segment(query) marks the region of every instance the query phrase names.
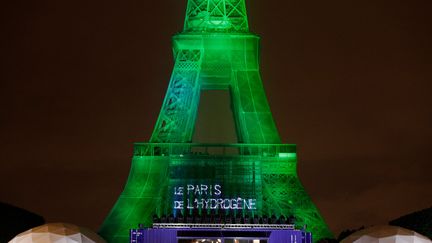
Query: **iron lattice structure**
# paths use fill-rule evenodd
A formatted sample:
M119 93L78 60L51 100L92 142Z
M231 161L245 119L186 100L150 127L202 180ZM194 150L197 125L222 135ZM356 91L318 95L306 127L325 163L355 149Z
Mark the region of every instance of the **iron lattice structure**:
M282 144L269 107L259 72L259 37L249 32L246 9L244 0L189 0L184 28L183 32L173 37L173 46L175 65L164 102L150 141L146 144L140 143L135 145L130 174L124 190L100 229L100 234L110 242L127 242L129 229L133 228L140 224L151 227L153 215L208 213L211 209L173 208L174 201L180 200L186 203L194 197L205 200L207 195L188 195L176 196L173 192L179 187L185 188L189 185L220 185L223 189L222 198L254 198L256 205L255 209L216 210L225 214L238 214L252 216L272 215L281 216L295 215L298 226L307 225L317 239L333 236L301 184L296 172L297 164L296 146ZM238 140L238 144L198 144L192 143L201 90L229 90Z
M189 0L188 2L185 23L184 30L188 32L199 32L203 31L214 32L247 32L249 31L246 8L244 0L215 0L211 1L207 0Z

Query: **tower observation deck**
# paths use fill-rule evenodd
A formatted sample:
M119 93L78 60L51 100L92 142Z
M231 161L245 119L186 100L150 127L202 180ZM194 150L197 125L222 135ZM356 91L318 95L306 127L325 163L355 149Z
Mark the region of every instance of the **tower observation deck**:
M270 110L259 71L259 37L249 32L245 0L188 0L184 28L182 32L173 37L174 67L163 104L149 143L135 143L130 174L124 190L100 229L100 234L109 242L128 242L130 229L140 224L151 228L157 218L171 218L177 223L181 220L186 223L188 216L194 223L198 218L219 224L240 217L243 223L251 223L252 219L294 217L296 226L301 228L306 224L316 240L332 236L319 212L305 191L297 175L297 161L296 146L282 143ZM201 94L205 90L224 90L229 92L232 112L237 136L237 144L201 144L192 142ZM251 220L245 222L245 217Z

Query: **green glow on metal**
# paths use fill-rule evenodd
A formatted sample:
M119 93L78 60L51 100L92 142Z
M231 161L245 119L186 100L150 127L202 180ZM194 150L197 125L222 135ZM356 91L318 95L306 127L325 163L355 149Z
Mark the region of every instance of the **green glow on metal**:
M296 159L297 157L296 153L279 153L279 157L282 158L292 158Z
M184 32L249 32L246 8L244 0L188 0L187 9L184 27Z
M173 213L173 188L191 183L211 185L216 184L223 185L225 197L255 198L257 202L257 210L240 212L251 215L296 215L299 227L307 224L316 239L333 236L301 184L297 174L297 163L296 146L282 144L268 104L259 71L259 37L249 32L246 9L244 0L188 0L184 31L173 37L173 47L175 64L162 108L149 144L136 144L129 177L124 190L100 229L100 234L110 242L127 242L129 229L141 223L147 226L151 226L153 214L166 215ZM231 96L232 110L238 137L238 144L197 144L191 143L193 136L201 90L229 90Z

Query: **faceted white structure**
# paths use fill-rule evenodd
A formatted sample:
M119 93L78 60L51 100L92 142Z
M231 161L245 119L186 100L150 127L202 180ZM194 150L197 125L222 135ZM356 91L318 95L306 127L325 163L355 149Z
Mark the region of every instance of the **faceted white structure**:
M31 229L19 234L13 239L8 243L106 243L100 236L90 230L76 226L71 224L61 223L50 223Z
M384 225L386 226L375 226L358 231L349 236L340 242L343 243L432 243L432 241L428 238L411 230L405 229L400 227L394 226Z

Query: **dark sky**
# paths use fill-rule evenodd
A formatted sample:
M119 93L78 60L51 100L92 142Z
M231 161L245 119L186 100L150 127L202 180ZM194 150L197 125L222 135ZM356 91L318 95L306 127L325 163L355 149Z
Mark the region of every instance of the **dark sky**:
M257 0L248 2L251 30L262 37L262 56L261 71L271 107L282 138L285 142L297 144L299 149L299 173L303 183L333 231L337 234L342 229L382 223L406 213L432 206L432 96L432 0L418 0L344 1ZM186 0L152 1L137 0L117 1L48 0L30 1L15 0L1 2L0 141L0 200L41 214L49 221L64 221L97 229L121 192L128 174L133 142L148 140L157 117L168 83L173 64L170 37L182 29Z

